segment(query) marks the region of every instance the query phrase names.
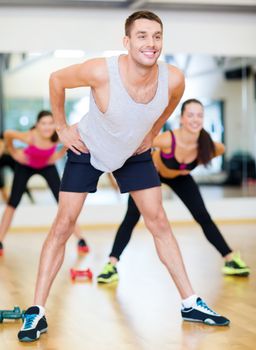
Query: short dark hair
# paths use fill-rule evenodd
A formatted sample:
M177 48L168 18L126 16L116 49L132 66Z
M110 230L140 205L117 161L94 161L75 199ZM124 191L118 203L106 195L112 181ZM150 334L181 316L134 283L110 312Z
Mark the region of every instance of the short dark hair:
M163 28L163 24L161 20L155 13L148 11L141 11L143 10L135 12L128 17L125 22L125 34L126 36L130 36L131 28L134 22L139 19L147 19L153 21L155 21L159 23L161 27L162 30Z

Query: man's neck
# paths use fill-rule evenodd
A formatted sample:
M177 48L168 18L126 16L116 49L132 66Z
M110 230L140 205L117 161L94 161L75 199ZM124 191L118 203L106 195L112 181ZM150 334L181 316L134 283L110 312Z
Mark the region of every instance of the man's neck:
M144 66L140 64L139 64L133 60L128 56L125 56L122 61L121 64L122 65L126 83L130 85L135 85L146 86L151 84L157 80L158 72L158 67L157 63L152 66Z

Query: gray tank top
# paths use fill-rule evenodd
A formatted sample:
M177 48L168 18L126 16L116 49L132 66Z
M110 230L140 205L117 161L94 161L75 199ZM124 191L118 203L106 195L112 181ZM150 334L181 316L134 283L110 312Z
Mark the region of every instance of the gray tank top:
M158 84L156 93L152 100L147 104L135 102L128 93L123 84L119 72L119 56L114 56L106 59L109 75L110 92L109 103L106 113L103 113L98 109L91 91L90 96L90 107L88 112L80 121L78 125L78 129L82 139L88 147L91 157L90 157L92 166L99 170L106 172L111 172L121 167L128 158L132 156L154 124L164 111L168 104L168 67L166 63L162 62L158 62Z

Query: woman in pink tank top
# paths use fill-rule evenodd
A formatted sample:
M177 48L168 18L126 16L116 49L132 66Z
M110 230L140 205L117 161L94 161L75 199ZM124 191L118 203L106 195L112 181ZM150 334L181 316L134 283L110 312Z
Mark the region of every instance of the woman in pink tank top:
M58 151L57 149L58 139L51 111L42 111L38 114L36 124L31 130L24 132L9 130L4 133L6 144L10 154L17 162L15 170L11 193L5 210L3 214L0 226L0 255L3 255L3 246L2 242L11 224L15 210L19 204L22 196L26 188L27 183L31 176L38 174L44 177L57 202L58 198L60 183L60 178L55 163L59 159L63 157L67 150L63 147ZM88 247L81 234L80 228L76 224L74 233L78 239L78 248L79 252L88 252ZM24 148L16 148L13 143L14 140L18 140L28 145Z

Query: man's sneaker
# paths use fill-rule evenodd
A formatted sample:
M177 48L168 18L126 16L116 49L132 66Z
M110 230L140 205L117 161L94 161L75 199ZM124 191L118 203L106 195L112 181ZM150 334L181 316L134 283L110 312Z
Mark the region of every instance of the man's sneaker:
M118 276L118 272L116 267L109 262L104 267L100 275L97 276L97 282L100 283L109 283L113 282L118 281L119 277Z
M87 253L89 252L89 248L85 240L82 238L81 240L80 238L77 244L77 248L79 253L83 253L81 254Z
M24 322L22 327L18 334L18 339L22 342L31 342L36 340L40 338L41 333L43 333L47 331L47 325L48 327L44 314L43 309L38 306L33 306L29 308L25 311L24 318Z
M197 298L196 302L196 306L189 308L182 308L181 312L183 320L187 321L204 323L208 325L217 326L225 326L229 325L230 321L226 318L218 314L209 308L205 302L200 298Z
M240 276L248 276L250 273L250 269L246 264L241 258L239 253L235 253L231 261L227 261L222 269L223 274L227 275Z
M0 256L3 256L4 252L4 248L2 242L0 242Z

